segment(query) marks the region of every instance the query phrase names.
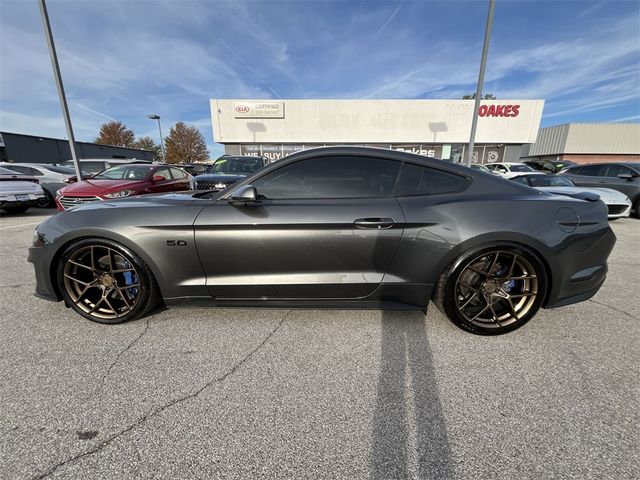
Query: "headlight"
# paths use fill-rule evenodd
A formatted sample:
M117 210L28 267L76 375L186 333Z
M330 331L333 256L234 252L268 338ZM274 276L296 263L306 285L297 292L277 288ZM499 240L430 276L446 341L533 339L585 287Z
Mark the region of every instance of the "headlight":
M45 243L44 239L37 229L35 229L33 233L32 240L32 245L35 247L42 247Z
M122 190L122 191L105 194L104 195L105 197L110 198L120 198L129 196L133 194L135 192L132 190Z

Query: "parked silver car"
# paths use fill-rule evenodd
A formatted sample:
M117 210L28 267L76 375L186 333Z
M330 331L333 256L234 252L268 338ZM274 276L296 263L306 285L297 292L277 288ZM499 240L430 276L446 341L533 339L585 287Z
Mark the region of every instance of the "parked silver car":
M37 178L44 192L45 197L38 206L42 207L54 207L56 194L59 189L67 185L66 180L75 175L75 171L73 168L43 163L8 163L0 163L0 167L6 168L22 174L31 176Z
M18 173L14 171L0 167L0 208L7 213L21 213L27 210L31 206L37 206L40 201L46 197L36 178Z

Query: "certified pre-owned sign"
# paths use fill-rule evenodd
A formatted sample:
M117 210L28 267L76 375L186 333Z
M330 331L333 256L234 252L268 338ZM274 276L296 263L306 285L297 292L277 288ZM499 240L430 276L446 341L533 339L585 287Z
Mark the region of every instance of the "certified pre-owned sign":
M245 102L233 102L234 118L284 118L284 105L282 101L272 101L254 102L249 101Z

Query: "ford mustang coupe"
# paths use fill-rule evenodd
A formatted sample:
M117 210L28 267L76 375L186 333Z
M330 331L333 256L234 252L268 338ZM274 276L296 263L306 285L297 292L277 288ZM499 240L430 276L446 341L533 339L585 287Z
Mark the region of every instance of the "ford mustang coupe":
M596 293L605 280L608 258L616 239L608 225L606 204L591 194L584 199L550 194L489 174L430 158L383 149L354 147L330 147L302 151L256 172L221 193L204 191L140 196L87 204L51 217L37 227L29 254L37 279L36 296L64 303L86 318L100 323L117 323L143 316L161 302L167 305L188 301L205 301L218 306L312 306L425 309L431 299L457 326L477 334L498 334L512 331L530 320L540 308L557 307L586 300Z

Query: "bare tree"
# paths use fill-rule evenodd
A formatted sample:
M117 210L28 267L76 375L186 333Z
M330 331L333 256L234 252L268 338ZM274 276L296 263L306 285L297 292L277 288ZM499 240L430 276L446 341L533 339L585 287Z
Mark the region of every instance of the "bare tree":
M123 122L117 121L110 121L110 122L103 124L100 129L99 136L96 138L95 143L114 146L129 147L133 146L135 138L134 132L127 127Z
M165 161L168 163L187 163L200 162L208 160L209 154L204 137L196 127L190 126L182 122L177 122L171 129L165 140L165 151L166 157Z

